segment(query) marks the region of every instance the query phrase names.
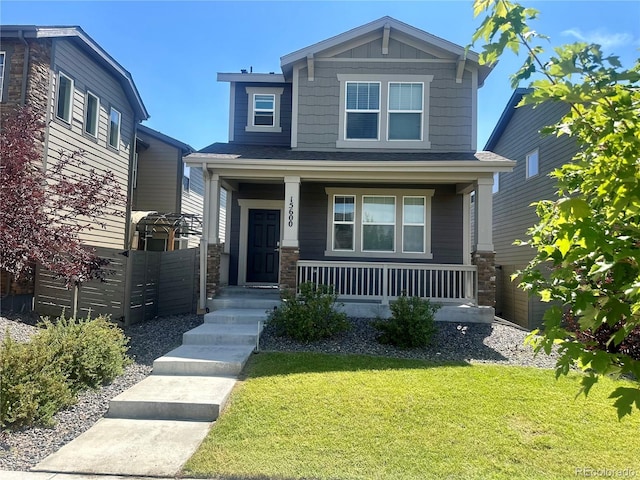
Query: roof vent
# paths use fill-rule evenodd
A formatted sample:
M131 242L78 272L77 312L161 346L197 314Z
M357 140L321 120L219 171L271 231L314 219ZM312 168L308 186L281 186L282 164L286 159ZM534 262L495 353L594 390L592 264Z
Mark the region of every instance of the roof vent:
M243 74L247 74L247 70L245 69L241 69L241 73Z

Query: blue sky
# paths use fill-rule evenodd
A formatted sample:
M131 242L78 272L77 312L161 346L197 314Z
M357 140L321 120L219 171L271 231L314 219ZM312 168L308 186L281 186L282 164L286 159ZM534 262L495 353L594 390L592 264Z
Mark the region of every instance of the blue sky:
M3 0L0 4L0 23L5 24L57 25L78 25L131 73L151 116L146 125L200 149L216 141L228 141L228 83L216 82L216 72L235 72L252 67L254 72L280 72L280 57L299 49L387 15L460 45L467 45L481 18L473 19L472 1L254 1L200 1L188 2L166 1L19 1ZM549 47L577 41L592 41L602 44L607 52L619 55L627 68L640 56L640 1L547 1L522 2L540 11L540 16L532 28L551 37ZM509 75L517 70L522 59L509 55L503 58L480 89L478 147L483 147L511 94ZM480 52L480 44L473 49Z

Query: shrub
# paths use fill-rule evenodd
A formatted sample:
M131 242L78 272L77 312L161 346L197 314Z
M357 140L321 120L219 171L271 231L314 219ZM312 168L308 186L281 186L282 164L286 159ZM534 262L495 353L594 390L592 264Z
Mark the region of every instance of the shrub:
M434 317L440 306L432 304L429 300L416 297L401 296L389 306L393 315L387 320L378 319L373 325L381 334L378 339L379 342L405 348L422 347L429 345L436 330Z
M299 341L308 342L330 337L350 329L346 314L336 311L337 294L335 294L332 287L321 285L317 286L312 283L308 282L300 285L300 293L296 295L288 292L284 294L282 306L275 310L269 312L269 323L274 326L277 335L286 336Z
M125 367L132 361L126 356L127 346L127 340L121 329L111 322L104 316L100 316L94 319L87 318L83 320L67 319L63 315L54 322L44 318L42 323L43 329L34 337L33 342L46 345L50 349L52 361L60 365L60 369L65 376L73 393L89 388L95 388L108 383L123 373Z
M74 397L58 364L51 362L51 351L45 344L19 343L13 341L8 334L0 347L0 428L11 427L18 427L36 423L48 426L53 423L52 417L58 410L74 403Z

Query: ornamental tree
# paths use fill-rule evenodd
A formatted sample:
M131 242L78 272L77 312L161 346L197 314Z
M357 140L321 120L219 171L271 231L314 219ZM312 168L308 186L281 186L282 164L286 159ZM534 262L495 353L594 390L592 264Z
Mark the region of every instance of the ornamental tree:
M109 215L123 216L121 207L127 200L112 172L100 172L86 166L82 151L68 152L60 151L58 160L49 164L43 170L42 147L40 140L43 136L44 124L29 106L16 108L5 120L0 135L0 148L2 152L2 162L0 166L0 267L10 273L18 280L33 277L35 264L39 264L56 275L76 284L91 278L103 278L105 273L103 268L108 262L97 257L94 250L83 245L78 234L97 228L106 228L105 217Z
M523 65L511 78L514 87L524 80L531 80L532 93L524 97L521 104L539 104L545 102L565 102L570 112L556 124L547 127L543 133L570 136L578 143L579 151L572 160L550 175L557 181L557 199L536 202L538 223L528 231L528 239L519 243L533 247L536 256L521 273L520 287L555 305L546 311L543 331L534 331L528 338L536 352L550 353L554 344L558 346L557 376L567 374L573 366L584 370L581 392L586 395L601 375L630 376L637 383L632 387L620 387L611 393L620 419L640 406L640 191L640 62L625 70L616 56L605 56L599 45L576 43L555 48L548 56L541 44L548 39L530 28L529 23L537 17L537 11L506 0L474 0L474 15L488 14L473 36L473 42L484 40L481 61L492 64L508 49L526 55Z

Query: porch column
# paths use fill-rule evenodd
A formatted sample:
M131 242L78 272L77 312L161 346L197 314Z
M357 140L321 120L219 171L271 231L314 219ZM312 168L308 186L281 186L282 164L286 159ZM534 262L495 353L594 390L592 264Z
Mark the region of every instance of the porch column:
M473 248L472 263L477 266L478 284L478 304L481 306L495 307L495 255L492 237L492 194L493 178L481 178L476 181L475 210L475 244Z
M209 196L208 201L205 199L209 206L208 211L208 241L209 245L216 244L220 244L219 231L220 205L220 180L218 174L210 174L209 189L205 183L205 197L208 190L209 190Z
M207 266L208 248L209 214L210 180L210 175L206 165L203 162L202 169L204 188L203 208L202 227L202 232L200 242L200 267L199 290L199 302L198 307L201 312L205 310L207 299Z
M284 290L295 290L297 286L297 263L299 259L299 236L300 194L300 177L294 176L284 176L285 188L285 202L283 228L283 238L280 250L280 288Z

